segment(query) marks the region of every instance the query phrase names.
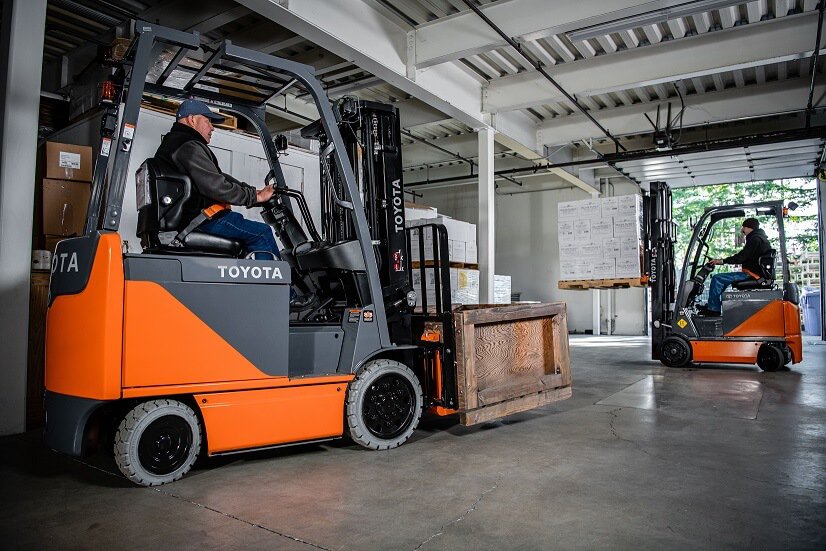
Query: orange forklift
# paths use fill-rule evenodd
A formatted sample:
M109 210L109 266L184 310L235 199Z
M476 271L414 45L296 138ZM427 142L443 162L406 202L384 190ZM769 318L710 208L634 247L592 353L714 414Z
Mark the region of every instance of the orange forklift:
M237 46L226 40L214 49L202 47L199 35L137 22L136 37L123 61L112 67L112 79L102 87L107 102L84 235L58 243L52 268L46 338L46 442L51 449L77 457L108 446L125 477L140 485L160 485L182 477L202 451L211 456L280 445L323 441L348 435L357 443L372 450L398 447L411 436L425 408L455 413L457 405L449 279L445 262L435 307L414 316L417 297L412 286L408 232L405 228L398 112L394 107L350 100L332 106L311 67ZM243 256L240 243L182 226L181 213L194 185L187 175L173 172L149 158L135 174L142 254L124 254L118 233L130 156L142 100L194 98L244 118L258 134L271 169L267 181L275 186L273 198L259 207L280 240L283 260L259 260ZM309 130L321 143L323 227L319 234L302 193L287 187L278 157L286 147L286 137L272 138L264 122L268 102L288 88L301 90L314 100L321 118ZM448 240L444 226L433 227L436 258L448 258ZM423 329L434 320L445 328L436 339Z
M765 371L777 371L788 364L802 362L802 343L798 288L791 280L786 253L784 217L797 206L793 202L786 206L780 201L708 207L695 225L678 282L676 276L674 260L674 225L671 212L671 191L665 182L652 182L645 209L645 224L648 244L646 252L652 308L652 357L669 367L684 367L692 364L715 363L755 364ZM716 266L711 261L711 245L715 230L726 220L747 218L755 217L766 223L774 221L778 232L779 252L773 249L760 258L761 273L747 280L736 282L722 294L722 316L709 316L701 313L698 302L705 290L706 282Z

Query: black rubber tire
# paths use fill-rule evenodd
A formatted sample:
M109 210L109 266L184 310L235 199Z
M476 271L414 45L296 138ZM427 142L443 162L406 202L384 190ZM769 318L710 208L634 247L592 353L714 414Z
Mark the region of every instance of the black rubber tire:
M374 450L385 450L398 447L410 438L418 424L422 414L423 402L421 385L412 370L402 363L386 359L370 361L362 368L348 387L345 405L345 415L349 434L353 441L366 448Z
M660 350L660 362L667 367L675 368L687 366L691 363L692 355L692 351L690 343L685 339L675 336L670 336L663 340Z
M783 346L784 361L784 365L788 365L788 364L792 363L793 357L791 349L787 346Z
M782 348L775 344L767 343L762 345L758 351L757 360L757 364L760 369L766 372L774 372L783 368L787 362L786 361L786 356Z
M176 400L160 399L140 403L127 413L121 422L115 435L114 444L115 460L121 472L131 481L142 486L157 486L178 480L190 470L198 457L201 445L201 424L197 416L189 406Z

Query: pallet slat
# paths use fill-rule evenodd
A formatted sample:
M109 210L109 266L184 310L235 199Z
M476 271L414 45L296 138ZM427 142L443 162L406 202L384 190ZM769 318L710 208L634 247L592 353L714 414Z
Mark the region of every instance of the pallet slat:
M647 285L647 280L644 278L618 278L614 279L590 280L578 280L558 281L558 289L569 290L606 289L615 289L637 287L643 287Z

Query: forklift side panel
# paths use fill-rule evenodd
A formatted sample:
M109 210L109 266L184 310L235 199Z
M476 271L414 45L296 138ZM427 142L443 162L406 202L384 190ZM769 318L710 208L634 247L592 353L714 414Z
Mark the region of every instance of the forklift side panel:
M799 306L787 301L783 303L784 309L784 313L786 342L792 353L792 363L798 363L802 361L803 346L802 339L802 333L800 319L800 311Z
M736 300L728 300L723 302L723 331L725 336L732 337L785 337L783 302L778 298L767 300L762 297L763 293L775 295L775 292L740 292L741 297ZM777 291L780 295L782 298L782 291Z
M204 420L207 437L209 454L288 443L338 437L343 434L344 404L348 383L336 383L223 393L195 395Z
M344 331L338 326L298 326L290 328L289 346L290 345L289 377L298 377L316 374L328 374L336 372L340 358L341 350L344 339Z
M153 386L231 381L266 378L267 374L254 364L212 327L199 317L161 284L147 281L127 281L125 297L123 378L125 387ZM274 366L281 366L286 377L287 350L285 346L281 351L273 349ZM264 321L256 320L253 314L249 319L249 325L264 325ZM270 343L262 341L259 346L265 347ZM277 360L283 353L283 361ZM240 326L244 320L238 320Z
M170 363L151 346L144 351L146 339L126 341L125 387L165 384L181 384L288 375L288 325L290 269L284 262L219 258L154 255L130 255L124 260L127 282L125 332L139 339L143 331L156 331L149 326L160 326L159 340L169 342L172 348L177 348L175 342L192 342L189 358L173 353L179 362L193 364L193 356L204 353L202 341L186 341L181 331L205 329L231 348L244 358L243 364L252 364L256 372L237 378L231 371L216 372L206 380L196 365L188 376L193 378L183 381L184 366L180 365L165 374L160 381L156 373L148 380L136 381L137 370L127 369L134 352L153 365ZM146 287L132 285L139 282L153 282L167 293L162 300L166 307L178 310L173 319L145 309L141 294ZM157 288L145 292L158 294ZM193 316L195 321L184 321Z
M105 402L101 400L93 400L47 391L45 403L47 416L46 421L46 446L55 451L76 457L83 456L83 443L87 424L94 411Z
M46 327L45 376L46 389L61 394L98 400L110 400L121 398L121 365L124 279L120 235L108 232L60 242L56 251L50 290L51 304L48 311ZM90 245L96 241L98 246Z
M764 343L761 341L746 341L717 340L713 341L691 341L693 353L693 361L697 363L736 363L755 364L759 347Z

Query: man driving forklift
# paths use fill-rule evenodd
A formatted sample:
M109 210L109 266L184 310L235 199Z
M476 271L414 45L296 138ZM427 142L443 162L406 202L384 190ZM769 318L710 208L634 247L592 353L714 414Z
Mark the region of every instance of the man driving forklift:
M747 218L742 223L741 232L745 235L746 241L742 250L731 256L720 259L712 259L711 263L715 265L730 264L741 265L741 271L716 274L712 276L709 292L709 297L706 307L700 312L706 316L721 316L722 295L726 288L735 282L747 280L751 278L760 279L761 268L759 262L760 257L772 250L765 231L760 228L759 221L755 218Z
M182 102L176 114L176 121L169 132L164 137L155 155L155 159L189 176L193 185L191 198L185 206L181 230L191 225L189 229L237 240L243 244L246 253L269 253L280 259L279 251L270 226L260 222L245 219L241 214L230 209L229 205L245 206L249 208L270 199L273 194L273 185L267 185L259 190L220 171L217 159L208 146L214 129L213 124L223 122L225 117L210 110L205 103L192 99L188 99ZM274 258L266 254L263 259Z

